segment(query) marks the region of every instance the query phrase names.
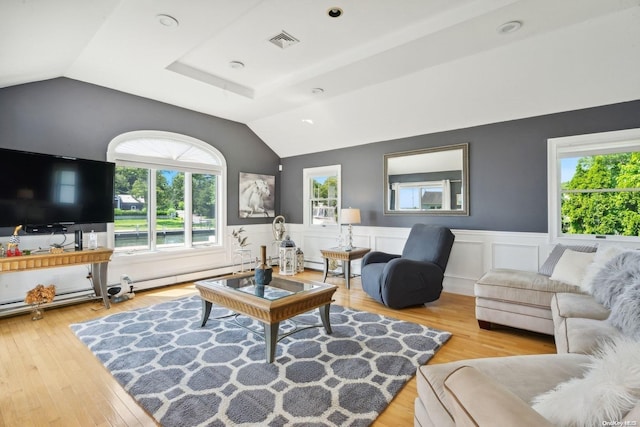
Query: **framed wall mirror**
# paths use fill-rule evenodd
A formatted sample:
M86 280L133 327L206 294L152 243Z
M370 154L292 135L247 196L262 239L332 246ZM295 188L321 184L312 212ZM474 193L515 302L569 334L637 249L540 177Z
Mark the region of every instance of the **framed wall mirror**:
M384 156L384 213L396 215L469 215L469 182L468 159L468 143L454 145L386 154Z

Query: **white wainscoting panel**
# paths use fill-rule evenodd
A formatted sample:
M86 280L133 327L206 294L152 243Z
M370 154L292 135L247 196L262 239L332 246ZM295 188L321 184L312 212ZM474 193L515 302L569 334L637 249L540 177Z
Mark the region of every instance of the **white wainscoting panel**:
M485 272L484 261L484 243L481 241L466 241L456 237L450 256L446 271L446 276L475 281L479 277Z
M536 271L540 263L540 254L546 255L550 247L546 234L485 231L481 230L452 230L456 237L445 275L444 286L445 291L473 296L473 285L485 272L492 268L515 268ZM409 228L380 227L353 226L354 244L360 247L369 247L373 250L401 254L410 230ZM300 224L286 224L292 235L305 235L302 241L307 268L322 270L323 265L320 249L336 246L338 238L337 230L335 236L322 230L306 229ZM360 260L352 262L354 272L359 273Z
M529 271L536 271L539 266L539 246L530 244L502 243L491 243L492 253L492 268L505 268Z

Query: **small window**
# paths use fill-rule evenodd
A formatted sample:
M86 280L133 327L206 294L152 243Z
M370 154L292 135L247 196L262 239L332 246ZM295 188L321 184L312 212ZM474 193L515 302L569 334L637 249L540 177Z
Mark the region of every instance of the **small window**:
M304 180L304 224L307 226L336 226L339 224L340 198L340 175L341 169L340 165L312 168L305 168L303 172Z
M549 140L549 215L550 237L555 238L586 238L593 237L622 240L637 239L640 233L640 129L620 131L553 139Z

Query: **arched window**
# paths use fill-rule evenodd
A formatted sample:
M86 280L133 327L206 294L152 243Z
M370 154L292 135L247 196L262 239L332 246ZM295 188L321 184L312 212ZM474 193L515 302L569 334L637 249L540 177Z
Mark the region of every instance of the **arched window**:
M120 135L112 140L108 147L107 160L116 163L114 204L115 218L113 229L113 245L117 250L134 251L149 251L208 245L219 246L226 201L225 194L226 162L223 155L216 149L203 141L183 135L158 131L136 131Z

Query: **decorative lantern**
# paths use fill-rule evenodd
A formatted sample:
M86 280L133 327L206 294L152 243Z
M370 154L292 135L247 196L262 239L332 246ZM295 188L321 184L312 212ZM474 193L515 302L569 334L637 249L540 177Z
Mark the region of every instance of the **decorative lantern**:
M297 271L297 265L296 248L295 243L291 240L288 234L285 239L281 242L279 250L279 273L282 275L295 275Z
M304 254L302 250L298 247L296 251L296 256L297 272L299 273L304 272Z

